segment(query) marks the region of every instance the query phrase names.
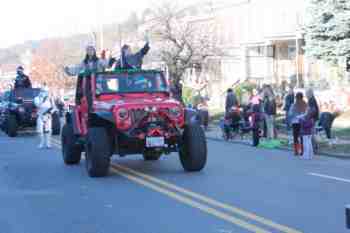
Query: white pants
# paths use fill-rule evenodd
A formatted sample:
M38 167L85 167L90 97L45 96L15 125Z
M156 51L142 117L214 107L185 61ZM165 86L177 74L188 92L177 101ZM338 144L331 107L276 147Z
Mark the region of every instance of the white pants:
M40 143L39 148L44 148L42 147L50 148L51 146L51 132L47 133L40 133Z
M307 159L312 159L314 154L313 150L312 139L312 135L304 135L303 137L302 135L303 141L303 154L302 158Z
M267 136L269 139L273 139L274 137L274 131L275 121L274 123L275 117L273 115L269 115L265 114L265 119L267 131Z
M37 130L39 134L40 138L40 141L39 148L41 148L45 147L50 148L51 146L51 133L52 135L51 127L51 122L52 120L50 115L47 115L43 116L39 116L37 122Z

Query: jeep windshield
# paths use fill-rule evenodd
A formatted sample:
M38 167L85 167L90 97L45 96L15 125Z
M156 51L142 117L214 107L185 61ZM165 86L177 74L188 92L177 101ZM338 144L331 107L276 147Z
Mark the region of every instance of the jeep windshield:
M126 73L121 74L99 74L96 78L96 94L109 94L132 93L148 93L169 92L167 84L165 78L159 73L136 73L132 74Z

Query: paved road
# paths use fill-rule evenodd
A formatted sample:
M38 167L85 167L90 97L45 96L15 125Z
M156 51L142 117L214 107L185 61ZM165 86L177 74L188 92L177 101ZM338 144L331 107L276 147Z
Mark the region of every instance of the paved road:
M0 133L0 233L162 233L186 233L190 232L213 233L277 232L294 233L298 232L321 233L337 233L348 232L345 228L344 206L350 203L350 161L321 157L311 161L301 160L292 156L288 152L264 150L222 142L208 141L209 155L207 167L200 173L185 173L176 155L167 156L156 162L145 162L138 156L122 158L114 157L109 177L96 179L87 177L83 160L79 166L68 167L63 165L58 140L53 150L40 150L36 148L37 140L34 135L26 134L14 139Z

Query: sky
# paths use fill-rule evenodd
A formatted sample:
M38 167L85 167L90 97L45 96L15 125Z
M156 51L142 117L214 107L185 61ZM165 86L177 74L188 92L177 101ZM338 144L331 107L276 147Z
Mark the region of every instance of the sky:
M123 20L133 11L140 13L144 9L153 4L154 0L63 0L2 0L0 11L0 28L1 32L0 41L0 48L4 48L28 40L35 40L49 37L64 36L82 32L88 32L92 28L96 28L99 23L117 22Z
M125 20L133 11L140 13L145 9L159 4L162 0L1 0L0 17L0 48L5 48L29 40L37 40L49 37L60 37L80 33L84 33L99 29L98 25ZM202 1L225 2L240 2L245 0L170 0L182 4L188 4L199 3ZM257 2L263 1L265 6L273 3L272 6L279 2L282 4L287 0L253 0ZM296 2L290 0L286 2ZM300 2L305 0L296 0Z
M163 0L1 0L0 17L0 48L5 48L29 40L36 40L51 37L60 37L85 32L89 32L92 28L96 29L100 23L104 24L121 21L128 17L132 11L140 13L145 9L153 6ZM179 3L186 4L200 1L202 0L174 0Z

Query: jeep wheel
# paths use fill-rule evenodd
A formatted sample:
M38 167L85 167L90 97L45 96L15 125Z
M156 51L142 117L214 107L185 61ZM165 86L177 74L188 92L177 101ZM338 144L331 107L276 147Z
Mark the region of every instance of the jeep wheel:
M143 157L145 161L155 161L160 159L158 158L160 158L162 154L161 152L153 151L146 151L143 153Z
M52 116L52 135L58 135L60 134L61 126L60 117L58 113L54 113Z
M206 163L207 157L207 147L205 135L203 130L200 126L196 125L186 125L183 135L183 141L181 147L180 145L180 150L179 154L181 163L183 167L186 171L199 171L203 169Z
M63 159L65 164L70 165L79 163L81 159L81 155L82 151L80 146L76 144L77 140L77 138L74 134L71 124L65 124L62 130L61 140L62 148L62 153Z
M18 125L17 120L15 115L11 114L10 114L7 121L7 130L6 130L9 137L16 137L17 135Z
M102 177L107 175L109 170L111 153L110 145L109 140L107 133L105 129L101 127L97 127L93 128L89 128L88 133L86 145L86 168L88 173L90 177Z

